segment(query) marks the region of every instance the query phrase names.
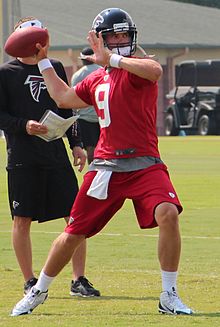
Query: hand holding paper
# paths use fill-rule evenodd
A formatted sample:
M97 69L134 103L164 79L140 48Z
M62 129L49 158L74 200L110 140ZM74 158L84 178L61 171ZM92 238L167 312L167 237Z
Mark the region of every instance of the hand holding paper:
M52 111L48 110L47 110L43 116L41 118L39 122L43 125L47 126L48 130L49 131L45 134L41 134L35 135L43 139L48 142L55 140L59 138L64 137L63 136L68 128L77 120L79 116L73 116L69 118L65 119L61 117Z

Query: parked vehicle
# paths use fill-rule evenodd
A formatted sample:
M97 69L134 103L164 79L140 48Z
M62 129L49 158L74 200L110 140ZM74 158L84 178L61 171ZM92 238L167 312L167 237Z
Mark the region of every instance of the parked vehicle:
M176 87L167 95L167 99L169 99L169 104L165 111L165 135L170 136L179 134L181 130L188 134L208 135L215 134L220 134L220 60L207 60L203 61L185 61L176 66Z

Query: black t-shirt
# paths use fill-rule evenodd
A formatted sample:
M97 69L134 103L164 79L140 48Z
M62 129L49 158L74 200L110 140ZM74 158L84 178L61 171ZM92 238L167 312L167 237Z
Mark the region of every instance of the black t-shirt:
M38 165L47 167L64 166L70 164L63 140L59 139L51 142L47 142L36 136L31 136L26 133L26 124L28 120L34 120L38 121L44 113L48 109L53 111L65 118L72 116L72 110L58 109L55 103L49 95L42 76L40 73L37 65L29 65L21 63L19 60L15 59L0 66L0 129L4 130L7 144L8 162L7 166L9 169L15 167L35 166ZM62 64L55 60L50 60L59 76L67 83L67 78ZM71 130L67 132L70 146L73 146L74 142L71 138Z

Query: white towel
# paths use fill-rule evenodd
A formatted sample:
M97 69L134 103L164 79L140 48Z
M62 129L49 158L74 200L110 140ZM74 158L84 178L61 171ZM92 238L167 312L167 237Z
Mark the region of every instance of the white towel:
M108 193L108 186L112 171L100 170L98 170L96 175L93 180L87 192L87 195L101 200L107 199Z

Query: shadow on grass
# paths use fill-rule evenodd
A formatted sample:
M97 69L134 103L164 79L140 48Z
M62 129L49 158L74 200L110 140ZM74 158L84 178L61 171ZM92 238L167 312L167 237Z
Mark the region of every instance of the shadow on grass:
M163 316L172 317L186 317L190 319L190 318L203 317L216 318L220 317L220 312L212 312L210 313L196 313L192 315L163 315ZM61 313L54 312L56 313L40 313L40 314L35 312L32 316L37 316L35 315L42 316L72 316L70 317L76 316L77 318L77 315L73 313L69 312ZM125 312L120 314L122 316L162 316L160 313L154 312L156 313L148 313L150 312L142 313L136 313L138 312L132 313L130 312L128 313ZM87 313L87 316L97 316L97 313ZM118 316L118 313L113 313L109 316Z
M219 317L220 319L220 312L216 312L204 313L200 312L202 313L196 313L192 316L201 317L211 317L209 318L214 317Z
M34 316L51 317L49 316L54 317L54 316L61 317L63 316L64 317L78 318L81 317L75 314L69 313L59 313L55 312L57 313L43 313L39 314L35 313L31 315ZM158 315L159 314L152 314L146 313L140 314L136 313L134 314L130 313L128 314L124 314L120 316L142 316L146 317ZM91 314L91 313L85 315L92 317L97 317L97 313ZM118 316L118 314L111 314L113 315L108 314L108 316ZM24 317L24 315L22 316L17 316L20 317ZM106 316L106 314L103 314L103 316Z
M82 301L88 301L93 300L91 301L110 300L120 300L137 301L158 301L158 297L144 297L120 296L109 296L91 297L84 297L76 296L66 297L68 296L60 297L50 296L49 299L54 300L71 300L76 299Z

